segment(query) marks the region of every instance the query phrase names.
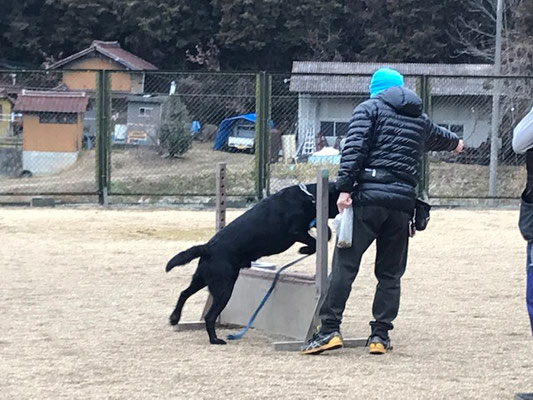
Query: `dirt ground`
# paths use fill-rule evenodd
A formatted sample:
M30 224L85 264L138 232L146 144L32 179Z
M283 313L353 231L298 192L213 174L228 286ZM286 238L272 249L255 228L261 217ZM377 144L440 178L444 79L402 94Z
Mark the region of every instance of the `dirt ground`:
M146 399L150 398L209 399L512 399L515 392L533 392L533 344L524 303L525 285L525 244L517 231L517 210L434 210L428 231L419 233L411 242L407 273L404 278L401 310L391 335L395 350L383 356L369 356L364 348L344 349L318 356L303 356L297 353L274 351L269 337L257 330L251 330L239 341L223 346L208 345L206 332L175 332L166 322L181 289L185 288L194 270L193 263L165 274L163 265L175 253L212 236L215 212L168 209L107 210L96 208L57 208L53 209L0 208L1 267L0 294L0 399ZM348 305L342 327L345 337L367 337L374 284L372 248L365 256ZM197 320L206 299L206 292L189 299L183 320ZM296 256L297 245L281 256L268 258L279 264ZM314 260L310 258L293 270L312 271ZM243 211L229 211L229 220ZM234 330L220 329L221 338Z

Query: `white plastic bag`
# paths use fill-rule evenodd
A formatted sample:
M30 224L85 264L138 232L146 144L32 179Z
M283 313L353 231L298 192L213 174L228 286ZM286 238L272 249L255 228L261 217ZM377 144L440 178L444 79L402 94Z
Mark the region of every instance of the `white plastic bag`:
M353 207L351 206L344 210L336 216L333 223L335 227L337 234L337 248L348 248L352 246L353 224Z

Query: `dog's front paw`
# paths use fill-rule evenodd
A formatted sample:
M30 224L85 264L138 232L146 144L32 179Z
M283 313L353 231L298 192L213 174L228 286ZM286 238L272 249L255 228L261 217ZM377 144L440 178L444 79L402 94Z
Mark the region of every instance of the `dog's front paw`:
M227 343L223 340L218 338L213 338L215 339L211 339L210 342L211 344L220 345L224 345Z
M311 255L309 254L314 254L316 250L314 247L306 246L299 248L299 253L302 254L306 254Z

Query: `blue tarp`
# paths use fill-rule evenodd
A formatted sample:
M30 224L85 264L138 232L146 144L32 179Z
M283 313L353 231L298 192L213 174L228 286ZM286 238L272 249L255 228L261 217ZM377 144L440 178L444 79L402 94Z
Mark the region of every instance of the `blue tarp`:
M219 125L214 144L213 149L218 150L223 149L227 142L228 138L231 128L236 121L243 120L250 122L255 123L256 118L255 113L248 113L250 114L245 114L228 118L222 121Z

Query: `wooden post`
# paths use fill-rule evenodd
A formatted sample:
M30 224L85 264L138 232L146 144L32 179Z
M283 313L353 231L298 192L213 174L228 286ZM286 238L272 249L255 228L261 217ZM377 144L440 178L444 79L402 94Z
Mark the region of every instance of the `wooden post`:
M217 164L216 177L216 232L218 232L224 228L226 224L226 198L225 185L226 167L226 163L221 162ZM211 293L209 294L201 316L202 321L212 304L213 300Z
M316 306L305 340L309 339L320 325L319 312L321 306L324 298L327 292L328 280L328 273L327 269L328 261L328 242L329 188L329 173L327 169L320 169L317 174L316 207L316 227L317 231L316 248L316 270L315 277L316 299Z
M329 191L328 169L323 169L318 171L317 182L316 205L317 214L316 227L317 231L316 248L316 275L317 297L323 297L327 291L327 283L328 273L327 269L328 259L328 219L329 209L328 205Z
M226 163L217 163L216 180L216 233L225 227L226 205L225 179L226 175Z
M226 163L221 162L217 164L216 175L216 232L217 232L224 228L226 224L226 196L225 187ZM203 309L201 316L201 321L189 322L180 322L176 328L178 331L183 330L193 330L205 328L205 321L202 321L212 304L213 299L210 293L209 294Z

